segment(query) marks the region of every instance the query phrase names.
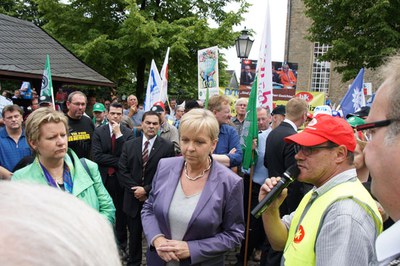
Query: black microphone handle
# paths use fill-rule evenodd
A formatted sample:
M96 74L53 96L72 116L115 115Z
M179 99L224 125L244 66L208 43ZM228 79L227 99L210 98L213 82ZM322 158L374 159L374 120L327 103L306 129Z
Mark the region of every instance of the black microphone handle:
M277 185L272 188L272 189L258 204L251 212L251 213L255 218L259 218L262 214L269 206L281 193L283 189L288 187L294 180L295 179L291 177L285 172L282 177L279 181Z

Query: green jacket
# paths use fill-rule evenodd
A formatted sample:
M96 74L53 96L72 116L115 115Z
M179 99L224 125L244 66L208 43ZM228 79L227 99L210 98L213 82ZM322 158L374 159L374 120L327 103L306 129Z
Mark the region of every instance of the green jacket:
M115 221L115 208L112 199L103 184L98 168L97 164L87 159L86 160L89 169L91 173L92 178L90 177L77 156L71 149L68 149L68 153L65 155L64 159L70 169L73 183L73 189L72 194L83 201L87 204L95 209L109 220L113 225ZM39 184L48 185L42 169L39 163L38 157L36 157L35 161L31 164L15 172L12 177L12 181L22 181Z

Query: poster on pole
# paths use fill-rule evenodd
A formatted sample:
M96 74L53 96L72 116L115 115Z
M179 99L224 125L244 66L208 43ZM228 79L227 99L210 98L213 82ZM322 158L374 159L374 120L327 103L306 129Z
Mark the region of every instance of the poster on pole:
M205 100L206 96L207 88L209 91L209 96L211 96L219 93L219 84L218 61L218 46L208 48L204 49L198 51L198 98L201 100Z

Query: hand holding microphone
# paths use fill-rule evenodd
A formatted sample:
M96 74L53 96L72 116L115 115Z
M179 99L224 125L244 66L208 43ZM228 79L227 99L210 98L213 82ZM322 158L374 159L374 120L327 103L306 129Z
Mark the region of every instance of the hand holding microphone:
M281 178L278 182L271 190L259 203L251 212L251 213L255 218L259 218L261 215L281 193L283 189L288 187L298 176L300 172L300 171L296 164L288 168L283 174Z

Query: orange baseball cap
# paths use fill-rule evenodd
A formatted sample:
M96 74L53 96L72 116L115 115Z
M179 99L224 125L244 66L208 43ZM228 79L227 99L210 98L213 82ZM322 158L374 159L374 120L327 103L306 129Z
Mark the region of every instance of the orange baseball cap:
M315 117L314 117L303 131L285 138L284 140L289 143L295 143L304 146L314 146L319 145L325 142L330 141L338 145L345 145L350 152L354 152L356 145L356 141L354 136L354 132L351 126L344 119L337 117L333 117L329 115L323 114L319 114Z

